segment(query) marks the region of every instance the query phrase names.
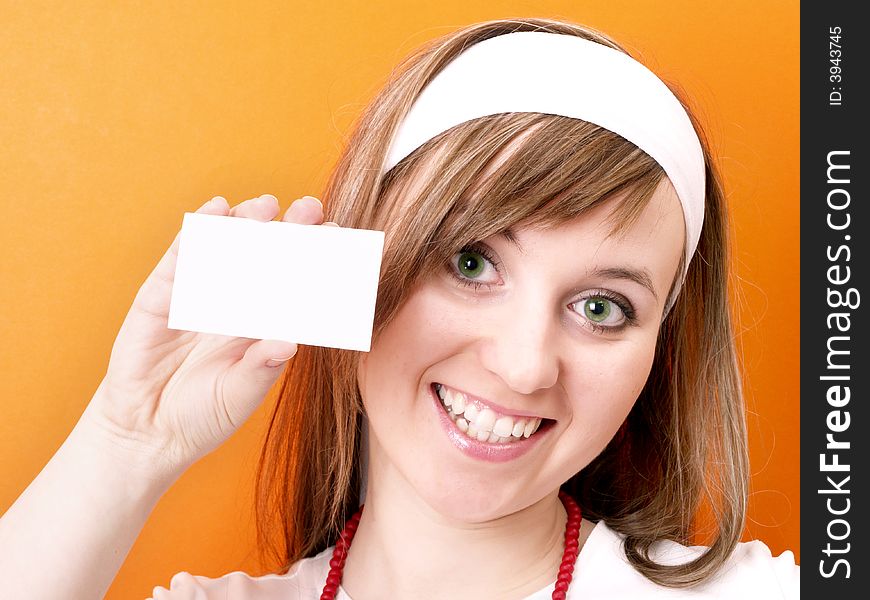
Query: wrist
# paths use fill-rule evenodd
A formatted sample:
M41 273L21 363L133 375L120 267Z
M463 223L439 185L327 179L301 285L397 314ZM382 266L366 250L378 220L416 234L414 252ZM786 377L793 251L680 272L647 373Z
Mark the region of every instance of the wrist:
M100 476L117 480L126 490L131 497L159 497L178 479L188 466L174 459L168 443L139 436L121 430L107 418L94 409L95 403L91 401L64 444L71 446L78 459Z

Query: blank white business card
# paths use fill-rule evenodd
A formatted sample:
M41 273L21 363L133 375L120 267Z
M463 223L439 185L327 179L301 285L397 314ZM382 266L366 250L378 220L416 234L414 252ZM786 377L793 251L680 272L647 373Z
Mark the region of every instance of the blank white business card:
M375 306L385 233L379 231L316 225L302 225L278 221L262 222L247 218L185 213L181 231L178 259L172 292L168 328L239 337L279 340L303 344L363 351L370 351Z

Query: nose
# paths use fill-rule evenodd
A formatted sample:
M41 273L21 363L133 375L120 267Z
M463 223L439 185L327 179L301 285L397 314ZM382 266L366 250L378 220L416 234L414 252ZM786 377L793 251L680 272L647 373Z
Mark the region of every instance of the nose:
M528 394L554 386L559 378L560 360L558 349L558 319L542 307L541 302L530 298L501 305L489 323L485 337L481 340L479 356L482 366L502 379L514 392Z

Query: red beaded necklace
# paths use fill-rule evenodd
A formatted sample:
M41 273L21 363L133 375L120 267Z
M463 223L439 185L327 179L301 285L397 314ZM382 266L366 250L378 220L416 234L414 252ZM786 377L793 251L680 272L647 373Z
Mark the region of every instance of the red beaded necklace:
M579 534L582 516L579 506L568 494L560 490L559 497L567 512L567 520L564 538L564 549L554 591L552 595L552 600L565 600L568 588L572 579L573 571L579 549ZM329 563L330 569L319 600L334 600L341 582L344 565L350 545L358 526L364 506L360 506L359 510L348 520L335 546L332 557Z

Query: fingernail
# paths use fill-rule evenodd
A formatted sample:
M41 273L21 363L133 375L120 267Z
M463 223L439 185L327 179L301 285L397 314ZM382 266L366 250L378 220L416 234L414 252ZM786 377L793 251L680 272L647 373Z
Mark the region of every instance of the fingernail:
M254 201L258 204L263 205L268 205L273 204L277 202L277 198L274 196L266 194L267 195L261 195Z
M223 206L224 208L228 208L228 204L225 198L217 196L211 199L207 204L215 207L219 206Z
M276 367L287 362L293 355L282 358L276 358L270 359L266 361L266 367Z
M306 198L314 200L319 203L322 209L323 205L321 201L318 198L308 195L304 196L303 195L303 199L307 199Z

